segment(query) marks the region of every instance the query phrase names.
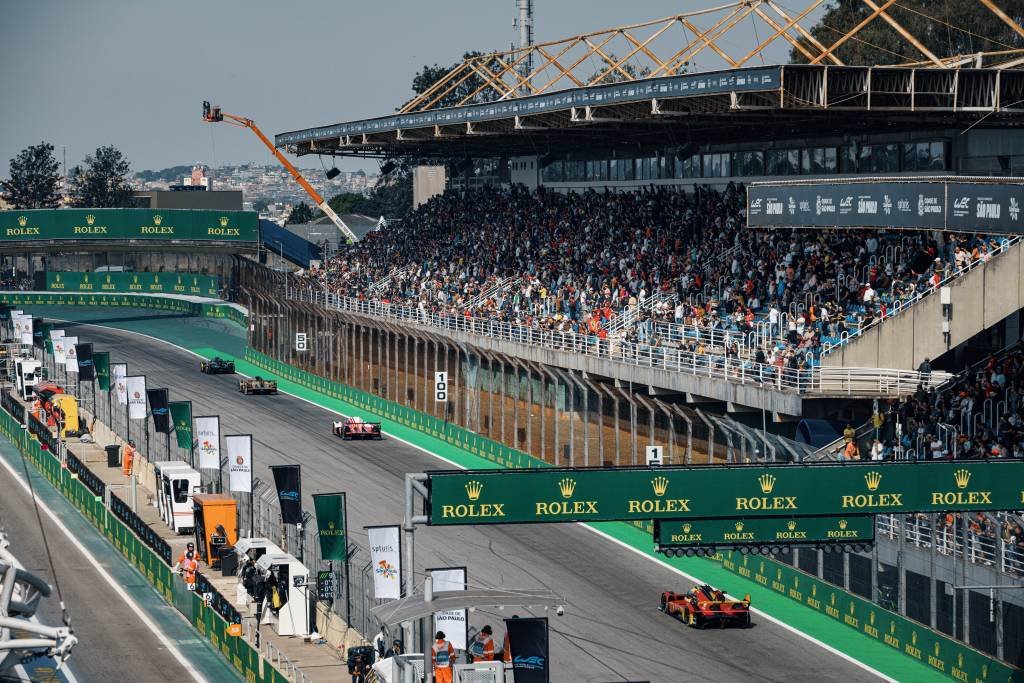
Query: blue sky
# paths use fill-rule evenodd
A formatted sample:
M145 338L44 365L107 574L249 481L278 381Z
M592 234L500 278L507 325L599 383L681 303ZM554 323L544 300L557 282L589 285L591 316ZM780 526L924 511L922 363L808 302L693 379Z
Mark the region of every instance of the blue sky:
M424 63L452 64L467 50L505 49L514 39L515 0L440 0L433 2L401 0L356 3L343 0L296 0L287 3L264 0L130 0L0 0L0 91L5 99L0 118L0 176L6 175L7 161L25 146L45 139L66 152L71 166L101 144L119 146L136 170L202 162L210 164L271 160L252 134L232 127L204 125L199 119L201 100L210 99L228 111L254 118L269 136L287 130L389 113L409 97L411 77ZM715 4L656 0L632 4L603 0L536 0L536 40L541 41L652 19ZM729 45L740 52L754 44L754 28L747 19L730 38ZM376 162L363 160L341 163L342 169L376 168ZM779 40L767 61L786 60L785 45ZM789 0L783 5L796 14L804 0Z

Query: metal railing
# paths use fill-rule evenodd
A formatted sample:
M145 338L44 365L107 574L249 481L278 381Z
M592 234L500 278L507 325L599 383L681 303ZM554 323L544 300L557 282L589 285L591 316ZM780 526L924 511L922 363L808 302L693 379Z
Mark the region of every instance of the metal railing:
M351 298L309 288L288 287L285 298L319 305L334 310L356 313L398 322L472 334L488 338L600 358L633 366L652 368L741 384L759 385L768 389L793 393L862 396L898 396L912 393L920 384L935 388L948 380L948 373L934 371L926 377L916 371L870 368L819 368L797 369L757 363L723 353L700 353L682 349L565 332L543 330L491 319L466 317L462 315L443 315L405 306Z
M466 302L465 307L469 310L473 310L483 304L489 299L494 298L498 293L518 286L522 279L514 276L499 280L487 287L477 295L471 298Z
M994 535L988 535L969 529L965 548L962 530L945 524L936 524L936 514L905 515L902 521L895 515L876 515L876 533L895 541L899 539L901 524L904 531L905 541L917 548L930 550L934 544L936 552L958 559L963 558L965 551L969 562L990 567L1004 573L1017 577L1024 576L1024 548L1017 544L1005 542L1001 534L1002 525L1014 520L1010 513L985 513L996 529Z
M1008 251L1010 247L1019 243L1024 236L1020 235L1015 235L1011 237L1001 239L998 247L989 252L983 257L972 260L963 267L954 269L953 273L935 284L918 291L911 297L894 301L884 317L879 317L867 325L859 327L847 336L842 337L837 343L827 343L822 345L822 356L826 355L868 331L907 310L929 296L961 277L965 275L978 266L986 263L993 258Z
M606 327L609 332L613 332L629 328L637 322L641 313L653 310L656 305L667 302L673 307L678 298L673 294L663 292L659 292L646 297L635 306L630 306L625 308L608 322Z

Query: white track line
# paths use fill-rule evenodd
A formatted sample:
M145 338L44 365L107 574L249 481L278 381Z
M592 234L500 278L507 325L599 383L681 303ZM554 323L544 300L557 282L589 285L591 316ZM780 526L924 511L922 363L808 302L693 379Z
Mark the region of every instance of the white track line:
M39 507L62 532L72 545L76 547L112 589L139 618L168 650L196 683L208 683L207 679L198 671L139 606L86 548L81 543L46 504L37 495L35 499ZM32 490L5 458L0 457L0 462L15 480L31 498ZM27 457L22 454L22 458Z
M855 665L882 680L892 683L897 683L896 679L891 678L883 673L800 630L780 620L761 610L751 608L751 611L762 616L781 627L819 647ZM706 582L686 573L671 565L615 538L585 523L579 522L579 526L689 580L702 584ZM198 358L203 358L201 355L171 342L138 332L88 323L77 323L109 330L113 329L123 332L140 336L177 348ZM389 434L388 438L392 438L459 469L466 470L467 468L419 445L396 436ZM301 400L331 413L344 417L349 417L342 413L287 391L279 390L280 392ZM237 373L245 377L249 377L243 373Z

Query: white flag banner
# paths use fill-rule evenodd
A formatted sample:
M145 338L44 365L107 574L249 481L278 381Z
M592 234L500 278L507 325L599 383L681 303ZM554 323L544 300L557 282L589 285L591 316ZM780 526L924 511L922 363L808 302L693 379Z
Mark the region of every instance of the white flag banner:
M145 376L128 376L125 379L130 419L145 419L147 415L146 387Z
M33 323L31 315L24 315L19 316L20 324L20 328L18 331L21 344L26 345L31 345L33 342Z
M119 405L127 405L128 400L126 379L127 373L127 364L110 364L111 382L117 395Z
M229 480L229 491L252 493L252 460L251 435L227 435L225 439L226 452L228 460Z
M220 466L220 449L219 416L196 416L193 421L193 436L196 442L199 453L199 468L219 470Z
M401 595L401 562L400 529L398 525L390 526L368 527L367 531L371 557L371 564L373 568L374 597L379 600L399 599Z
M69 337L65 336L62 341L64 346L65 364L66 372L71 372L78 373L79 370L76 349L78 342L78 337Z
M66 349L66 340L69 338L65 336L63 331L59 331L62 333L58 338L53 338L54 355L55 363L62 366L65 365L66 359L65 355Z
M434 631L443 631L448 639L457 650L467 650L467 612L464 608L457 610L447 610L434 613ZM432 580L434 593L466 590L467 573L465 567L456 567L441 569L428 569Z

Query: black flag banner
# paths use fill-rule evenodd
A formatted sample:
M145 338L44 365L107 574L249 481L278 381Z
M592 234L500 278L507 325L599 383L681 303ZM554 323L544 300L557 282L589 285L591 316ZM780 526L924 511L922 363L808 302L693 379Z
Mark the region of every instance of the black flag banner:
M283 524L298 524L302 521L301 498L301 470L299 465L280 465L271 466L278 494L282 520Z
M173 428L169 413L168 398L168 389L164 388L159 388L155 389L147 389L146 393L152 415L155 432L167 434L171 432Z
M83 344L76 344L76 354L78 359L79 373L78 377L82 381L94 381L96 377L94 362L93 343L85 343Z
M508 638L508 645L512 655L513 679L515 683L549 683L550 678L548 648L548 620L544 618L514 618L505 620Z

